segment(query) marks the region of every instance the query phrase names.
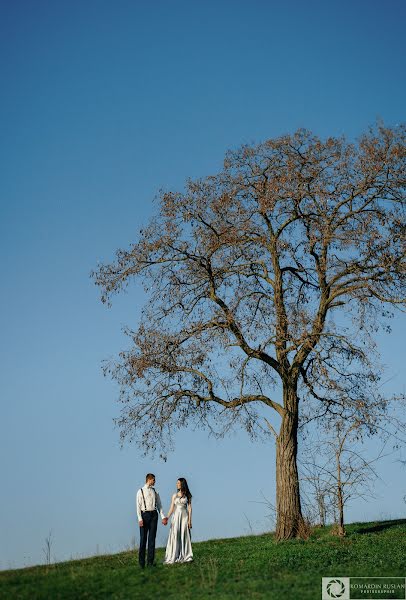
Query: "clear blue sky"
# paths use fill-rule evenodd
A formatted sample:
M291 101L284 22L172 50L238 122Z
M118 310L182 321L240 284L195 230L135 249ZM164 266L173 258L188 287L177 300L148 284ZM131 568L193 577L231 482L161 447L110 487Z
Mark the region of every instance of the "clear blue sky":
M20 1L0 4L1 114L0 242L1 246L0 345L0 448L1 466L0 569L42 562L45 536L53 529L52 558L61 559L123 549L137 532L134 496L147 471L153 471L166 508L177 477L186 476L195 497L194 540L248 533L247 514L256 532L270 527L259 492L274 499L274 447L252 444L243 432L219 443L209 439L205 433L182 432L167 463L143 459L135 446L120 450L118 434L111 421L119 412L116 384L102 377L101 360L116 355L127 343L120 326L137 324L144 296L136 285L114 301L111 310L102 305L88 272L100 261L110 261L117 247L128 247L154 210L152 200L159 187L181 188L185 179L219 170L226 149L306 127L321 135L342 134L355 137L380 116L389 125L405 120L404 33L406 5L403 1L345 0L330 1L123 1ZM377 499L368 504L356 503L348 510L348 520L404 516L402 468L390 458L379 468L384 481L376 483ZM396 321L393 335L379 338L383 357L389 367L390 389L404 389L405 380L401 357L405 334L404 321ZM163 544L167 530L160 526L157 541Z

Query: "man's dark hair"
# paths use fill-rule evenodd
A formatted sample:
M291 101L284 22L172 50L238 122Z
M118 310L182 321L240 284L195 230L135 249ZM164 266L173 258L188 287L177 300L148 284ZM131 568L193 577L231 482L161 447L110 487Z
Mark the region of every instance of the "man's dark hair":
M151 473L148 473L146 476L146 482L151 479L154 478L155 480L155 475Z

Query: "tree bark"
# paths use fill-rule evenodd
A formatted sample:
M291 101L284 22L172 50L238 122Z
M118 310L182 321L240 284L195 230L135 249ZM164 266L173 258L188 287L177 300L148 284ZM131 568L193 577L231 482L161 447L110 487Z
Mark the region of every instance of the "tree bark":
M279 434L276 441L276 509L277 513L276 536L277 540L294 538L300 536L300 528L303 521L301 510L299 482L297 464L297 440L298 418L298 402L296 386L284 384L284 404L286 412L282 419Z

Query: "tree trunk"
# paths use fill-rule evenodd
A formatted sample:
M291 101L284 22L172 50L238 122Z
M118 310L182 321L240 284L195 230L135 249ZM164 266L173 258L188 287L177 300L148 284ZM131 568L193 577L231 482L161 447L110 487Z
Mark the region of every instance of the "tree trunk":
M339 520L338 525L338 536L345 536L346 534L344 522L344 502L342 485L341 478L341 474L340 453L338 452L336 453L337 469L337 504Z
M276 441L276 509L277 513L276 536L278 540L298 537L303 520L301 509L299 484L297 464L297 439L298 417L298 400L295 386L284 386L284 404L286 412L282 419L279 434Z
M325 498L324 494L320 491L319 491L316 496L318 505L320 526L324 528L326 521L326 515Z

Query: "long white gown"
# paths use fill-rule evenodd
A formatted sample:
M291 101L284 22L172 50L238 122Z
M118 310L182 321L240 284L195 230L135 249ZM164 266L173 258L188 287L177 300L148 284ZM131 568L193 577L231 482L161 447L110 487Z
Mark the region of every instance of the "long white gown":
M190 531L188 527L188 502L186 497L182 497L176 496L174 503L174 511L172 517L165 555L164 564L169 564L185 562L189 562L193 560L193 556Z

